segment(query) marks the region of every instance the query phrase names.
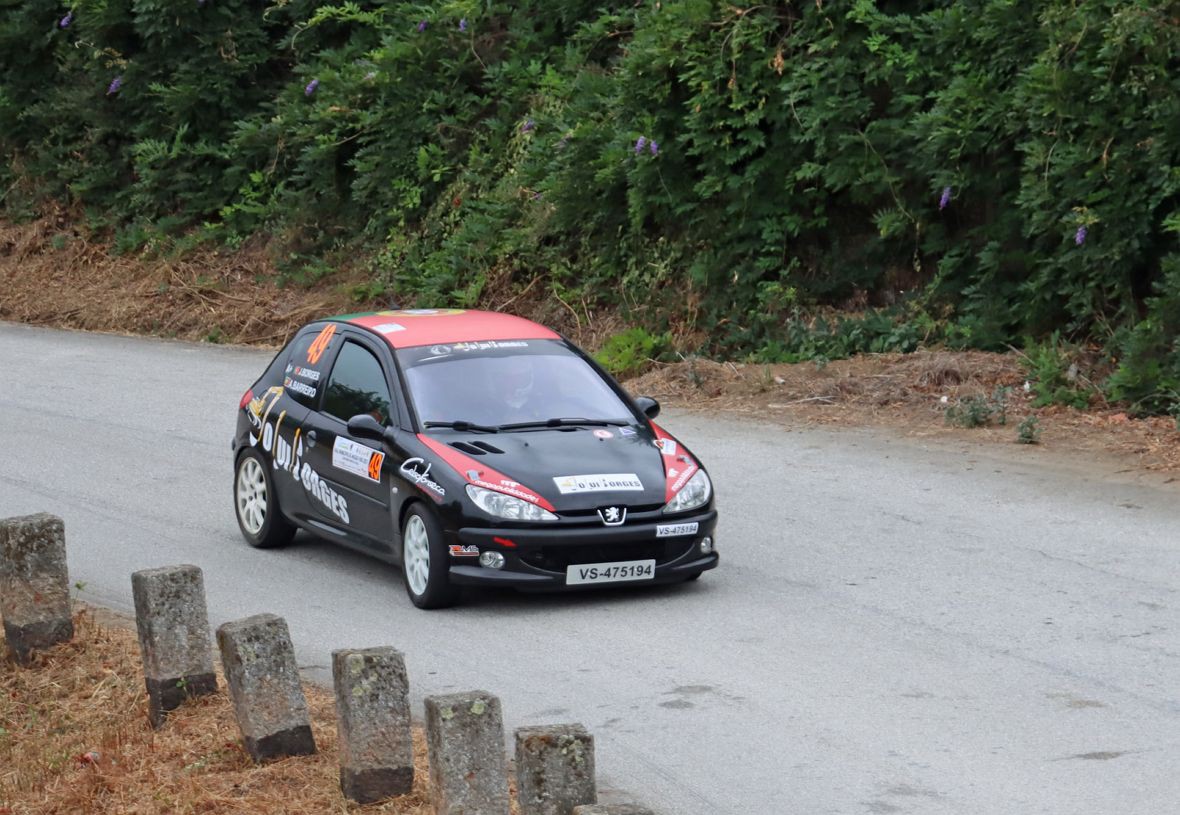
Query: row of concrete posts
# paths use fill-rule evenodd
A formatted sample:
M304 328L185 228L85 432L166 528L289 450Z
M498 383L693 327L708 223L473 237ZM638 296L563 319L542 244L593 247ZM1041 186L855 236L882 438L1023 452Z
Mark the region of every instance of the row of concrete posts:
M362 804L411 792L414 776L408 679L403 655L391 647L333 651L333 671L339 741L341 787L345 796ZM287 623L276 615L262 614L220 625L216 638L233 708L248 754L257 761L317 752ZM183 565L134 572L132 584L151 726L159 728L186 699L217 692L202 572L197 566ZM508 777L501 707L498 698L482 690L425 698L431 798L437 815L506 815L509 811ZM29 665L34 653L73 638L63 522L58 517L42 514L0 520L0 610L9 647L18 664ZM597 805L593 738L579 723L518 728L515 732L515 765L519 808L522 815L650 815L648 810L627 805Z

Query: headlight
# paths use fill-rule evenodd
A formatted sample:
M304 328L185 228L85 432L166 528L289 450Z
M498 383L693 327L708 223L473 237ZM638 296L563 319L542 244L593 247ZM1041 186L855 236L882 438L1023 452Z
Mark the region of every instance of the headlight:
M662 510L666 513L674 513L697 508L707 503L711 496L711 483L705 471L700 469Z
M528 521L550 521L557 520L557 516L535 505L515 497L469 484L466 488L467 493L473 502L483 511L494 517L511 520Z

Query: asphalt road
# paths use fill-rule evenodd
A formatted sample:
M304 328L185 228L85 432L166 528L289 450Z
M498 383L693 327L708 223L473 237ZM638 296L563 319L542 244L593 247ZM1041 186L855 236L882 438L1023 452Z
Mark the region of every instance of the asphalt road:
M271 356L259 351L54 331L0 324L0 516L51 510L65 518L72 580L83 581L82 599L129 611L131 571L189 561L204 568L212 624L261 612L285 615L309 679L327 680L331 649L391 644L405 651L416 705L429 693L482 688L502 696L507 726L580 720L595 733L600 778L610 800L638 800L667 815L758 815L839 813L1154 814L1176 812L1180 798L1180 558L1175 489L1152 480L1054 462L1040 450L928 446L878 433L803 431L673 411L661 423L691 446L714 475L722 518L717 536L723 564L693 585L565 597L481 592L460 608L426 614L411 607L392 568L303 536L283 551L253 551L240 540L231 506L230 438L239 397Z

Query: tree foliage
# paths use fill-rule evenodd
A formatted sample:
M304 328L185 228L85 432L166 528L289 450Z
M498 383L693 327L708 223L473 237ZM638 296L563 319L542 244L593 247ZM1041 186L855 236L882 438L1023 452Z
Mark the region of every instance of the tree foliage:
M910 347L914 315L957 344L990 348L1026 335L1100 339L1122 363L1111 388L1149 410L1168 409L1180 388L1180 160L1180 3L1175 0L858 0L737 6L712 0L349 2L214 0L0 0L0 183L82 204L96 223L174 231L197 227L228 243L262 232L278 235L301 257L362 248L371 258L375 282L432 303L476 304L490 275L510 272L601 303L641 304L652 332L689 323L721 351L796 354L801 313L824 303L893 307L886 324L848 347ZM2 204L14 212L29 203L11 189Z

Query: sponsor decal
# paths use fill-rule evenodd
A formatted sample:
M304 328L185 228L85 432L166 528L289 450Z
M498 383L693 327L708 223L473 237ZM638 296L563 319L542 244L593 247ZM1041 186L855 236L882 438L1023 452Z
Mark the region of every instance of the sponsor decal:
M656 438L653 444L662 452L665 471L665 500L670 501L676 494L700 468L691 456L655 422L651 422L651 426Z
M384 458L384 453L341 436L337 436L334 443L332 457L332 465L336 468L374 482L380 482L381 468Z
M375 330L381 333L386 334L394 333L406 330L405 327L397 323L386 323L375 326Z
M307 492L318 500L331 512L345 524L349 524L349 518L347 504L345 498L331 488L307 463L303 463L300 469L299 479Z
M678 492L697 471L699 469L696 464L691 464L675 479L671 485L673 493Z
M285 377L284 382L284 387L298 393L304 395L310 399L314 399L317 392L316 388L299 381L290 377Z
M449 346L455 351L468 351L491 350L514 348L527 348L530 344L525 341L481 341L477 342L462 342Z
M432 464L419 457L413 457L406 460L399 469L403 477L412 482L435 501L441 503L446 495L445 489L429 477ZM419 472L418 465L424 465L424 469Z
M478 478L469 478L471 483L476 486L510 495L533 504L539 504L542 499L537 495L522 487L520 483L504 478L500 479L496 482L492 482Z
M612 506L598 509L598 513L604 525L611 526L616 526L624 523L626 516L626 507Z
M661 538L688 535L693 535L698 532L699 522L692 522L690 523L668 524L658 524L656 527L656 537Z
M613 438L614 434L610 431L605 429L597 429L593 431L594 436L600 439L604 440Z
M452 351L451 346L447 345L434 345L429 348L431 354L437 356L442 356L449 355Z
M479 547L475 545L449 545L449 552L452 557L478 557L480 553Z
M301 436L301 429L297 428L290 442L280 435L281 426L287 411L281 411L274 423L269 421L270 411L284 391L283 387L271 387L264 395L248 404L248 413L261 431L257 436L251 434L251 444L271 454L272 467L277 472L285 472L302 485L307 492L318 500L334 515L346 524L350 523L346 499L330 487L307 463L302 461L304 446Z
M336 330L336 325L330 322L317 336L309 348L307 355L307 362L311 365L317 364L330 343Z
M558 489L561 494L572 494L594 492L625 491L642 491L644 487L637 475L633 473L617 473L615 474L593 474L558 476L553 479Z
M302 366L293 366L293 370L296 376L314 382L319 382L321 375L320 371ZM292 366L288 365L288 372L292 372Z
M636 431L633 427L620 427L618 431L621 436L627 437L636 435Z
M407 310L392 310L376 312L383 316L408 317L419 317L442 316L461 314L466 311L463 309L411 309Z

